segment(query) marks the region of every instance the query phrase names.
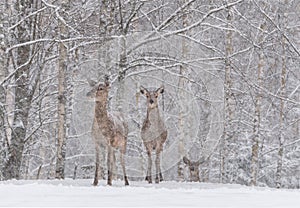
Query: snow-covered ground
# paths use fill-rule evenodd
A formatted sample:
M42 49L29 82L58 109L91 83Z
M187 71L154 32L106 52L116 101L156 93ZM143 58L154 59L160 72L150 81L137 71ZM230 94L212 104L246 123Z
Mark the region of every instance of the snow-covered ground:
M200 207L280 207L286 208L289 207L300 207L300 190L288 190L284 189L280 190L267 188L248 187L244 186L202 183L191 183L163 182L159 184L148 184L145 182L130 182L130 186L125 187L122 181L113 181L113 187L105 186L105 181L101 181L100 185L96 187L91 186L92 180L75 180L67 179L62 181L56 180L50 180L28 181L20 180L6 181L0 182L0 207L7 206L32 206L45 207L60 206L58 207L69 206L75 207L78 206L95 206L99 207L104 206L109 207L113 206L146 207L163 207L167 206L172 207L185 207L189 206Z

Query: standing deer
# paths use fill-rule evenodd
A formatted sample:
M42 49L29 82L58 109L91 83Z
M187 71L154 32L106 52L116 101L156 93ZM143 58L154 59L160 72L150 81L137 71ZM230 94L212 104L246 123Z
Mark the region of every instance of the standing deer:
M140 87L141 94L145 95L147 99L147 113L141 131L141 137L146 148L147 153L148 157L148 167L145 181L152 183L151 171L152 166L152 162L151 155L152 151L156 151L156 158L155 162L156 166L156 175L155 182L158 183L163 180L160 164L160 154L163 149L163 144L165 143L167 136L167 131L163 121L160 116L158 106L158 96L164 92L164 88L162 86L155 91L148 91L145 87Z
M115 161L115 149L120 149L120 154L121 166L122 166L125 183L125 185L129 185L125 169L124 155L126 151L127 138L128 132L128 127L123 117L120 113L114 112L110 113L107 109L108 99L108 95L110 87L109 84L108 79L106 79L105 83L97 83L89 80L89 84L93 87L91 91L87 93L87 96L95 99L95 110L94 121L92 131L93 136L95 144L96 152L96 165L95 176L93 185L96 186L98 182L100 163L100 145L107 147L108 151L107 158L107 165L108 173L107 184L112 186L112 176L113 168Z

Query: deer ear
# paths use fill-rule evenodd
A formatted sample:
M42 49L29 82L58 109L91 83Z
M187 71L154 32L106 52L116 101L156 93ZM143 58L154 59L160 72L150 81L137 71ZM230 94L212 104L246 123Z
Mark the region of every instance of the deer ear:
M164 92L164 86L162 86L155 91L159 94L165 93Z
M105 86L107 87L111 86L110 85L109 81L105 81Z
M188 165L190 164L190 160L185 156L183 158L183 162Z
M109 76L107 75L104 76L105 81L104 82L107 88L108 87L110 86L109 80Z
M97 90L97 86L94 86L86 95L87 97L94 98Z
M197 166L198 164L198 166L206 161L206 159L203 155L196 163Z
M87 80L90 86L92 87L96 86L97 82L93 80L89 79Z
M144 95L146 95L148 92L149 91L142 86L140 86L140 93Z

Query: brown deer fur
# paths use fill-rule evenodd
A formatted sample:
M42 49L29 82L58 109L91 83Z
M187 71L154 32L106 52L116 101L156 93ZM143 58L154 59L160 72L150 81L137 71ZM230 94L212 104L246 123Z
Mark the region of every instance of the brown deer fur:
M146 148L147 153L148 157L148 167L146 176L146 180L150 183L152 183L151 171L152 165L151 153L154 151L156 152L156 158L155 162L156 166L156 175L155 182L158 183L163 180L160 164L160 154L163 149L163 144L165 143L167 136L167 131L163 121L160 116L158 106L158 96L164 92L164 88L161 87L155 91L148 91L146 88L142 87L140 89L141 94L145 95L147 99L147 114L145 119L141 131L141 137Z
M187 165L189 169L190 181L193 182L200 182L199 172L199 168L200 164L201 164L205 161L202 158L197 161L193 161L189 160L185 155L183 158L183 162Z
M108 173L107 184L112 186L112 177L113 167L115 160L114 150L119 148L120 152L121 167L122 166L125 183L125 185L129 185L128 180L126 175L125 166L124 155L126 151L127 138L128 132L128 127L123 117L120 113L116 112L111 112L111 113L107 111L108 96L109 90L109 84L107 80L105 83L97 83L89 81L91 86L95 85L91 91L86 95L95 99L95 113L93 126L92 131L96 149L96 165L95 176L93 185L97 186L98 181L100 166L100 146L106 147L108 151L107 158L107 165Z

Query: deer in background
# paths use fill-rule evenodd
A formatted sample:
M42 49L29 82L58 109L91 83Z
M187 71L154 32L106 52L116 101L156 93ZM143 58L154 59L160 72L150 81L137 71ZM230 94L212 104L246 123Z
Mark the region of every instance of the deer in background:
M92 131L93 136L96 150L96 167L94 180L93 184L95 187L98 183L98 181L100 166L100 145L107 147L108 151L107 158L107 165L108 173L107 184L112 186L112 178L113 166L115 162L115 149L120 149L120 159L124 177L125 185L129 185L128 180L126 174L124 156L126 149L127 142L128 128L123 116L117 112L108 112L107 108L108 102L108 96L110 87L107 77L104 83L97 83L93 81L89 80L89 84L93 87L92 90L87 93L88 97L94 98L95 102L95 112Z
M193 161L189 160L186 156L183 157L183 161L187 166L188 164L190 179L191 182L200 182L199 171L199 165L203 163L204 161L204 159L202 158L197 161Z
M164 88L161 87L154 91L149 91L145 88L141 86L140 89L141 94L145 95L147 99L147 112L146 117L143 123L141 131L141 137L145 146L148 158L148 165L146 177L146 181L152 183L151 171L152 167L152 159L151 157L152 151L156 151L156 157L155 161L156 169L156 173L155 182L158 183L163 180L160 164L160 154L163 149L163 144L165 143L167 136L167 131L164 122L160 116L158 106L158 96L164 92Z

